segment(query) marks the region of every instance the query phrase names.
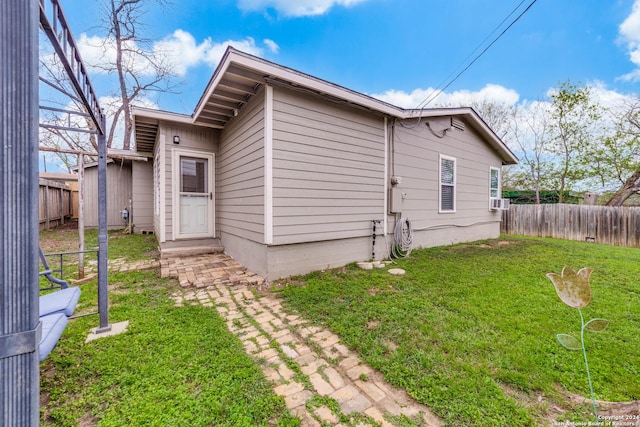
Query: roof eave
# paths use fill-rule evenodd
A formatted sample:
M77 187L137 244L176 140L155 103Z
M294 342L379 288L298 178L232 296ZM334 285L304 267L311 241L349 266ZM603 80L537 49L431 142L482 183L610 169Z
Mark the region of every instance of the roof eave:
M468 117L473 124L474 129L478 131L500 155L504 164L517 164L517 159L511 151L472 108L467 107L453 108L417 109L404 109L372 97L304 73L240 51L232 47L228 47L201 97L200 98L192 115L186 115L138 107L134 107L134 117L139 116L147 119L164 120L187 124L203 125L197 122L202 114L208 101L212 97L231 66L244 68L262 76L260 83L265 84L276 81L285 83L293 88L303 87L323 96L338 98L349 104L393 118L404 119L423 117L433 117L447 115Z
M197 105L192 117L197 120L209 98L210 98L227 71L232 64L257 72L265 76L263 83L267 84L271 80L280 80L285 81L293 87L300 86L314 91L321 95L331 96L343 99L347 102L390 116L399 117L403 115L403 109L375 98L301 72L237 50L232 47L228 47Z
M163 120L187 124L192 124L193 120L192 116L183 114L177 113L161 110L153 109L142 107L132 106L132 115L135 121L136 116L150 119Z

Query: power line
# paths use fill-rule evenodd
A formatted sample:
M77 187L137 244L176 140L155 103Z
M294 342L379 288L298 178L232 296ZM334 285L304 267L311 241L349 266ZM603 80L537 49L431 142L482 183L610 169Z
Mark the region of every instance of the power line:
M504 23L510 17L519 9L526 0L522 0L498 25L462 62L450 75L438 85L435 90L416 107L416 109L420 109L424 108L433 101L452 84L478 60L483 55L517 22L521 19L523 15L527 13L536 2L538 0L532 0L530 4L488 45L467 65L459 72L445 85L441 87L448 78L466 62L468 58L482 46L490 36L494 34Z
M434 93L439 91L439 90L447 81L450 78L465 64L467 60L471 58L474 53L479 50L492 35L498 31L503 25L522 5L526 0L522 0L518 5L514 7L511 11L473 50L463 60L449 75L438 84L432 93L428 95L426 99L422 101L422 103L418 105L417 109L418 108L431 97Z

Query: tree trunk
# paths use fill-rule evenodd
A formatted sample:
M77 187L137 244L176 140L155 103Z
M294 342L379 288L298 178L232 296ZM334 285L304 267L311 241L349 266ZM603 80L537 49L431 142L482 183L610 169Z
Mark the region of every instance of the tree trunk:
M612 197L606 204L606 206L622 206L625 201L632 195L640 190L640 186L638 186L638 182L640 179L640 169L634 173Z
M130 132L127 114L129 114L128 97L124 72L123 59L123 44L124 42L119 19L119 14L122 9L123 5L120 5L117 9L115 6L114 0L111 0L111 7L112 13L111 18L113 27L113 31L116 45L116 67L119 83L120 96L123 102L123 107L125 118L125 134L123 142L123 149L128 150L129 148L129 142L128 133ZM112 148L113 141L110 137L107 142L108 146L107 148ZM114 117L114 123L117 119L117 116Z

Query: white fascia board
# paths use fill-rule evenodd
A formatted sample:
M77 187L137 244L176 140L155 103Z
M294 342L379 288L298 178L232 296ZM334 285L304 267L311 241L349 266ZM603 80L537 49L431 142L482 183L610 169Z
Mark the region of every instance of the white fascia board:
M211 96L212 93L216 88L231 64L230 55L235 51L229 47L221 59L219 64L209 82L205 90L200 98L192 115L193 120L199 116L206 103Z
M402 115L402 109L374 98L349 89L312 76L268 62L257 64L256 60L252 58L240 57L235 62L248 68L252 68L270 76L282 79L293 85L297 85L308 88L317 92L338 98L387 115L398 116Z
M134 123L136 117L141 117L160 120L164 120L174 122L188 124L192 124L193 120L191 116L183 114L176 113L160 110L146 108L140 107L132 107L132 115L134 119Z

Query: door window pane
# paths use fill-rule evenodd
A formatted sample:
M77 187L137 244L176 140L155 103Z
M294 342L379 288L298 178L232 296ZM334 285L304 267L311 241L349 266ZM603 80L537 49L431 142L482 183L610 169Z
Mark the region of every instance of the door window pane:
M181 157L180 164L181 172L180 192L199 193L208 193L207 159L198 159L185 157Z

